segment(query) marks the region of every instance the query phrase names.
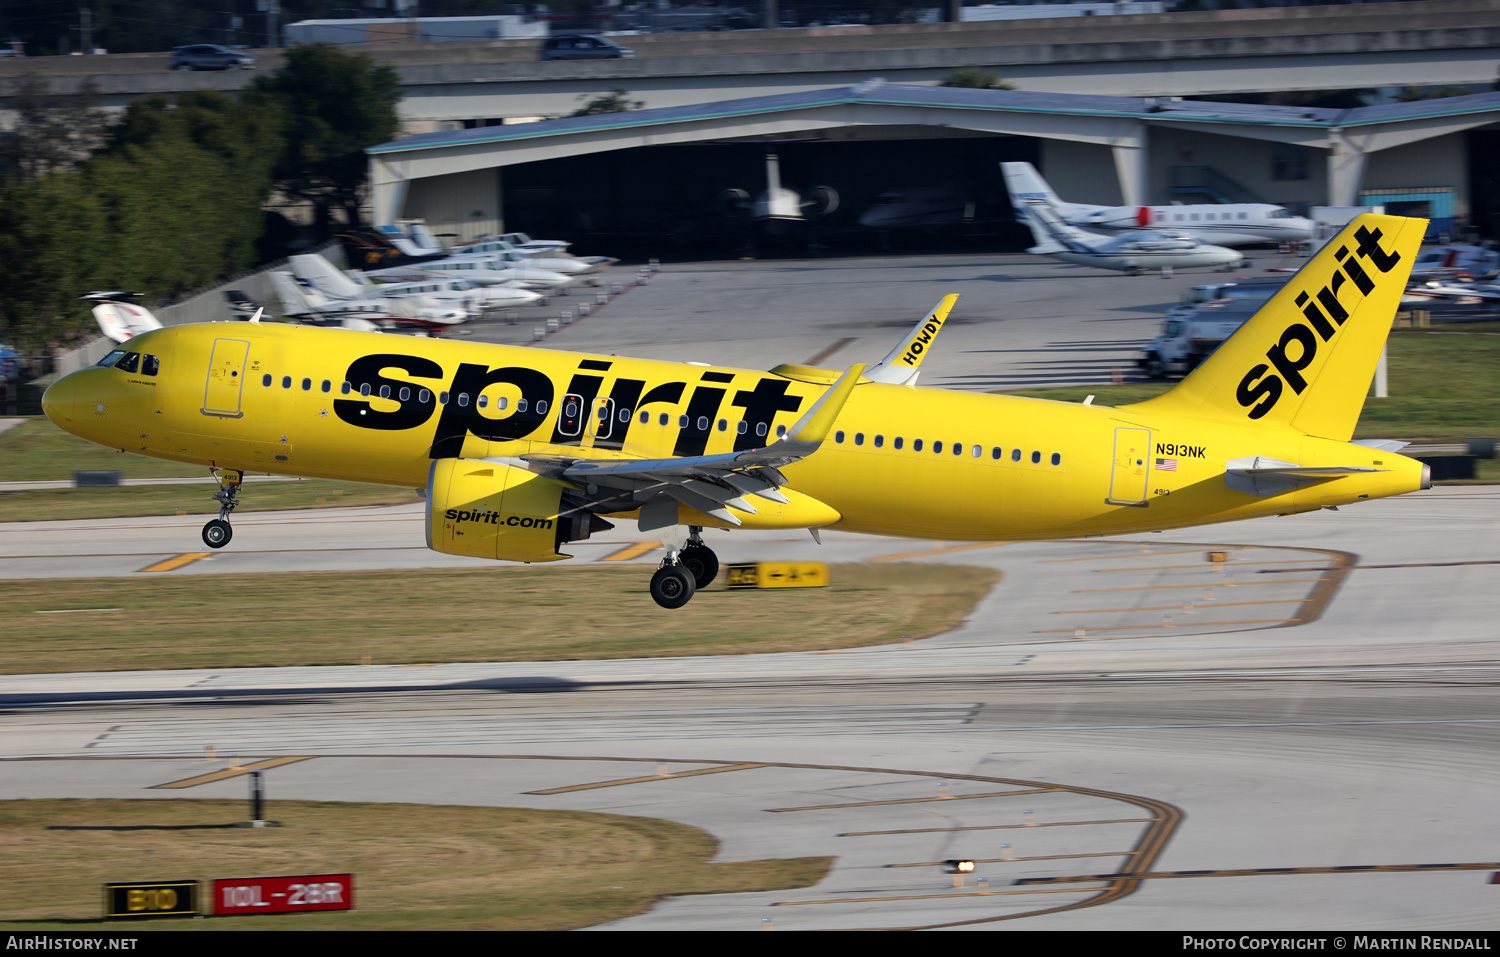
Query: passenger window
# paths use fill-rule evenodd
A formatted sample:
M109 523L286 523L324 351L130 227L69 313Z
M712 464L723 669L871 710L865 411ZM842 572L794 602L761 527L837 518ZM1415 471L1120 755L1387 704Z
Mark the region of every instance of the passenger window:
M777 425L777 434L778 438L784 437L787 432L787 427L784 425Z
M310 391L312 386L312 380L309 378L304 378L302 381L302 391Z
M659 416L659 426L667 426L670 420L668 413L661 413ZM646 413L642 414L646 416Z
M115 367L128 373L134 373L138 371L140 357L140 353L128 352L118 361Z
M411 391L408 387L401 387L398 397L400 401L404 402L410 399Z
M722 432L727 430L727 420L721 418L718 422L718 431Z
M517 412L526 412L528 408L528 401L524 398L519 398L517 404ZM540 403L538 406L538 412L540 413L544 411Z
M350 382L345 381L341 383L340 392L341 390L341 394L346 395L350 394L352 387ZM269 385L269 375L265 384Z
M477 408L486 408L488 404L488 397L482 394L477 397L476 404Z
M268 373L263 376L262 382L264 387L270 387L272 383L272 376ZM347 382L345 392L347 393Z
M290 389L292 384L292 380L290 376L282 376L282 385L283 389Z
M982 447L978 445L974 445L972 449L972 456L976 458L982 457Z
M641 424L649 424L650 415L647 411L642 411L639 418ZM665 424L664 420L662 424Z
M321 391L326 394L331 391L331 380L322 380L321 387Z
M700 431L708 431L710 423L707 417L700 416L697 421L697 429Z
M631 410L627 409L621 409L619 416L619 421L622 423L627 423L631 417Z
M903 446L903 437L895 437L893 441L893 448L897 450L901 450Z
M1019 462L1021 458L1021 450L1018 448L1012 450L1011 458L1013 462Z
M457 403L460 407L467 407L469 399L468 395L465 393L458 394Z
M842 430L835 433L835 442L838 444L842 444L845 439L845 434Z
M963 453L964 449L963 443L953 443L953 454L960 457Z
M428 403L431 396L430 390L423 389L418 392L418 402L424 405Z
M678 419L678 425L679 429L685 429L689 426L689 421L686 415L680 415Z
M992 455L992 459L997 460L1001 459L1002 455L1002 449L998 447L993 447L991 455Z
M757 424L756 429L756 435L759 437L766 437L768 430L767 424L763 422Z
M438 401L440 405L444 405L448 404L449 398L449 393L446 391L442 391L439 395Z
M496 409L503 410L508 407L508 398L501 396L496 401Z
M865 437L863 433L856 433L854 439L854 444L857 446L863 446Z
M381 399L389 399L391 395L391 388L387 385L382 385L379 390L378 394Z
M943 443L940 441L935 441L933 444L933 450L935 454L940 454L943 450Z
M142 364L142 374L153 377L157 375L160 367L160 361L157 356L149 354L144 354Z
M920 453L923 449L923 440L919 439L915 439L913 442L913 450Z
M1031 462L1034 464L1039 464L1041 459L1041 453L1038 451L1033 451L1031 454Z
M1054 452L1051 456L1051 464L1055 466L1060 465L1060 454Z
M546 413L549 404L544 400L539 400L535 406L537 414L542 415ZM524 406L521 404L526 400L521 400L518 404L518 411L524 411Z
M874 447L879 448L883 447L884 443L884 439L883 435L876 434L873 439L873 443Z
M100 367L111 367L125 354L125 350L114 350L109 353L96 364Z
M748 431L748 425L744 420L740 420L737 424L736 430L738 434L746 434Z

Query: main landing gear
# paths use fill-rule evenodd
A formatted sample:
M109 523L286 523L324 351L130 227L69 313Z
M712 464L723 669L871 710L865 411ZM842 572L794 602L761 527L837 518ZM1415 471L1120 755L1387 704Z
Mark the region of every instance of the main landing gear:
M689 539L681 548L669 550L665 559L652 578L650 588L651 597L661 607L673 609L682 607L691 599L696 590L710 584L717 576L719 564L715 553L702 542L700 526L689 526Z
M220 490L211 497L221 503L220 517L205 524L202 530L202 539L207 546L216 549L228 544L232 537L232 528L228 520L230 515L238 505L237 496L244 474L237 470L215 470L215 476L219 483Z

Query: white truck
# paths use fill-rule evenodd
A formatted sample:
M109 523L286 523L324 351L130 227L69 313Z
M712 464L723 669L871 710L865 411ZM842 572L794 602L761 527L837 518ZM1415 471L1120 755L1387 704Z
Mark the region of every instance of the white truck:
M1186 292L1180 305L1168 311L1161 334L1146 343L1138 360L1139 367L1152 379L1163 379L1172 374L1185 375L1195 368L1285 284L1284 277L1196 286Z

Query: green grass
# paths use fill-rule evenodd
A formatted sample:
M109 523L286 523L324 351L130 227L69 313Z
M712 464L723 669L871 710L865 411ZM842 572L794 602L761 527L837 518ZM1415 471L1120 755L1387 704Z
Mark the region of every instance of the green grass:
M0 434L0 482L72 480L74 470L117 470L123 472L125 478L151 478L204 476L209 472L205 467L170 462L112 450L67 433L45 418L35 417Z
M641 914L662 896L780 890L813 885L825 875L833 859L818 856L709 864L719 848L714 838L696 827L652 818L567 811L391 804L272 801L266 812L283 827L255 829L225 827L246 817L243 801L177 800L28 800L0 802L0 883L6 890L2 927L14 931L315 930L565 930ZM102 883L172 879L202 881L258 875L353 873L355 910L197 920L103 921ZM200 895L199 911L212 909Z
M993 569L964 566L852 564L831 566L829 588L729 590L721 578L682 609L664 613L647 594L649 566L528 568L502 564L489 568L355 572L273 573L203 576L166 572L124 578L0 580L0 674L357 664L367 655L372 664L583 659L764 653L844 648L937 635L961 623L1000 577Z

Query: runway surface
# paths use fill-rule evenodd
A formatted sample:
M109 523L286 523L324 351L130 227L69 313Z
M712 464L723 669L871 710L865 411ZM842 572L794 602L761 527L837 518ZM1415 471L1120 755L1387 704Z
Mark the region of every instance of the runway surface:
M905 561L920 575L952 562L997 567L1004 577L963 626L928 641L838 652L693 658L0 676L0 797L243 797L247 767L263 766L272 803L279 799L398 801L592 810L669 818L705 828L722 842L719 860L830 854L837 862L824 882L794 892L676 897L612 928L783 929L918 927L1363 931L1494 929L1500 852L1496 819L1500 585L1500 488L1442 488L1339 510L1124 539L1020 543L903 542L837 533L709 533L722 560ZM1214 276L1111 278L1047 263L906 259L675 267L541 345L765 367L829 352L825 364L879 359L896 336L956 281L965 295L923 383L981 388L1059 381L1104 381L1183 289ZM398 507L239 514L232 546L198 559L200 516L0 525L0 578L196 576L207 591L224 572L481 566L424 549L420 502ZM638 566L643 588L660 550L625 525L548 569L564 585L574 566L609 561ZM960 889L940 863L960 856L980 863ZM475 604L503 629L503 600ZM500 593L507 566L492 565ZM494 337L523 333L500 322Z

